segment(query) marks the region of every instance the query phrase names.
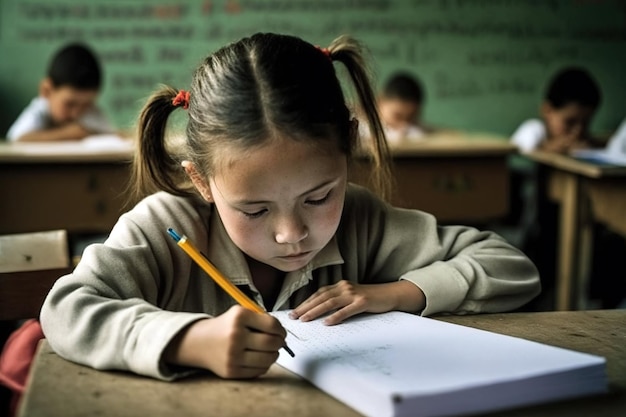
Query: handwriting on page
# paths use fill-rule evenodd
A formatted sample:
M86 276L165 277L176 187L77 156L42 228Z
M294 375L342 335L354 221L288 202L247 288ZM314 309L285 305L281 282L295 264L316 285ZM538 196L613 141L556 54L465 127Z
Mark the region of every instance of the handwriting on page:
M398 323L393 319L393 315L381 315L372 320L372 316L356 317L338 325L330 326L322 324L322 319L306 322L290 319L287 312L274 312L273 314L288 331L287 342L301 357L308 352L313 353L318 358L322 358L327 363L332 362L353 368L361 372L373 373L390 376L393 372L390 359L386 357L386 351L390 350L391 346L380 332L381 324L389 328L394 328ZM371 343L366 344L369 348L363 349L359 340L379 340L373 347ZM368 317L368 321L363 319Z
M333 326L327 326L322 323L323 317L310 322L303 322L299 320L290 319L286 310L272 313L291 334L295 337L302 341L318 340L321 338L327 339L348 338L365 332L380 331L379 325L383 323L388 326L392 326L396 323L393 319L391 315L379 315L375 321L369 320L361 320L357 317L351 319L347 322Z

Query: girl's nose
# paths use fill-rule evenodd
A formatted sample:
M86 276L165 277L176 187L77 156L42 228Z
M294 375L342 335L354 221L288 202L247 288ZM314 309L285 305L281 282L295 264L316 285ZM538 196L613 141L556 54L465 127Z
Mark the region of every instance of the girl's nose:
M276 242L280 244L294 244L300 242L308 237L308 230L303 221L296 216L289 216L291 217L286 217L280 220L276 228L275 237Z

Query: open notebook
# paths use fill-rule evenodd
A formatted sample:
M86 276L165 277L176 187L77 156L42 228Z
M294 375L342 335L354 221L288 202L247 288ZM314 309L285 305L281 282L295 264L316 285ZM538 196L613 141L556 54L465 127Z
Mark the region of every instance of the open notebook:
M310 381L317 387L365 415L374 417L397 416L444 416L472 414L605 392L608 388L604 358L567 350L512 337L398 312L393 312L377 315L361 315L336 326L325 326L318 320L307 323L289 319L285 311L273 313L288 331L287 342L296 355L294 359L282 351L277 363Z
M577 159L603 165L622 166L626 166L626 154L616 152L612 152L607 149L583 149L579 150L575 150L571 152L571 156Z
M571 153L573 157L587 161L600 164L620 166L626 166L626 119L625 119L609 141L604 149L589 149L575 150Z

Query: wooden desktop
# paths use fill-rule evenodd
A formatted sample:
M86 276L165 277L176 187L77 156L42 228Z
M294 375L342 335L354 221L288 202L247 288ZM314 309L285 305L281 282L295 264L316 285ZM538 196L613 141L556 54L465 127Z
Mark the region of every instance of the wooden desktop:
M40 346L18 415L22 417L57 416L69 417L90 415L109 416L150 416L154 417L178 415L190 417L211 415L222 416L275 416L288 415L316 417L321 416L356 417L358 413L278 365L273 365L265 376L252 380L224 380L206 373L174 382L164 382L123 372L102 372L66 361L55 354L44 341ZM492 314L442 317L437 319L606 357L609 386L608 394L497 412L498 416L514 417L529 416L534 417L625 416L626 409L626 310L603 310L597 311Z

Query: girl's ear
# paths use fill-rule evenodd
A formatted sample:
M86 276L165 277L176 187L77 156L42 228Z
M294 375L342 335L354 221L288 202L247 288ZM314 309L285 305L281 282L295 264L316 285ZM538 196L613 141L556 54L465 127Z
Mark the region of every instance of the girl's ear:
M213 202L209 185L207 183L198 172L195 167L193 163L189 161L183 161L181 164L190 180L203 198L208 202Z

